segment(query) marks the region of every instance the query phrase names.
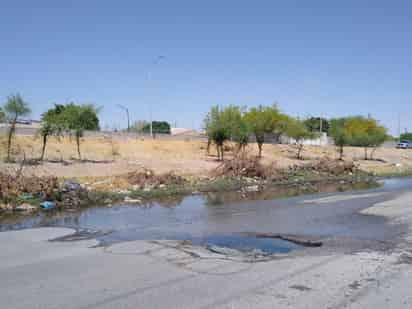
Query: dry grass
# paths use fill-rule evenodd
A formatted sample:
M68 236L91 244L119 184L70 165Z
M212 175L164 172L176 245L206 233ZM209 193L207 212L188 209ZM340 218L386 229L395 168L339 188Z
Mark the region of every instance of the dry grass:
M134 139L120 140L113 140L109 138L87 138L82 141L81 147L83 158L91 161L85 162L78 162L72 159L77 158L75 141L68 138L51 138L46 151L46 157L49 161L39 166L27 167L27 172L31 172L37 175L52 175L60 177L99 177L123 174L143 168L149 168L158 173L173 171L180 175L190 175L199 176L208 174L220 164L216 160L214 147L211 148L212 155L207 155L205 142L193 141L138 140ZM346 147L345 152L345 160L354 160L361 169L381 173L387 173L412 169L412 150L402 150L387 148L378 149L374 157L384 161L363 161L363 148ZM296 151L294 145L264 145L262 164L267 165L275 163L280 168L303 164L324 158L337 159L336 147L305 146L303 153L304 160L295 159ZM18 136L14 145L14 153L17 159L22 158L24 153L28 159L40 156L41 149L41 142L38 138ZM6 150L5 139L0 138L0 160L4 159ZM250 155L257 155L257 145L249 145L247 150ZM68 165L50 162L55 160L68 161ZM12 165L0 163L0 171ZM226 156L229 160L232 155L229 151Z

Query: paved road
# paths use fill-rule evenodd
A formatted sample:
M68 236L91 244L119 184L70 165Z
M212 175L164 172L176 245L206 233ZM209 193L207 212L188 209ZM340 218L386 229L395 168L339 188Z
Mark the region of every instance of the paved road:
M109 247L97 247L94 240L48 242L47 240L72 233L71 230L60 228L43 228L37 229L0 233L0 308L159 308L361 308L412 308L412 249L410 245L412 233L408 228L404 230L401 239L391 250L379 251L368 249L354 251L319 249L298 251L286 257L277 257L268 261L251 263L241 256L216 254L204 249L173 241L135 241L115 244ZM406 192L378 203L374 206L362 211L363 215L383 216L392 223L409 227L412 220L412 193ZM340 196L325 198L313 199L306 202L323 204L342 201ZM356 204L356 195L351 200L347 197L348 202Z

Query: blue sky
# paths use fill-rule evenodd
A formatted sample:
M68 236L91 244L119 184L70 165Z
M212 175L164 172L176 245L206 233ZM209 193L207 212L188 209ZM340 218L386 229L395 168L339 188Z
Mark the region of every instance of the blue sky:
M194 1L107 1L103 0L63 1L10 1L0 0L0 98L3 102L10 93L20 92L31 105L34 119L53 104L66 102L93 103L103 107L100 116L103 126L118 126L124 122L124 113L116 107L117 103L129 106L132 120L149 119L149 106L153 105L153 118L171 121L181 127L200 127L202 119L211 106L234 104L250 106L278 102L281 110L297 116L323 115L328 117L370 113L388 127L393 134L397 133L397 117L401 113L402 129L411 125L412 79L412 3L407 1ZM160 55L166 57L156 64L155 59Z

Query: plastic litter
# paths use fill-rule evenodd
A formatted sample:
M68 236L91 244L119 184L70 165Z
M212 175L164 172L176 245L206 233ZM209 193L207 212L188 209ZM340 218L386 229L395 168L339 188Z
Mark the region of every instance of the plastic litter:
M43 209L49 210L47 209L53 209L55 207L55 203L51 201L45 201L41 203L40 202L40 207Z

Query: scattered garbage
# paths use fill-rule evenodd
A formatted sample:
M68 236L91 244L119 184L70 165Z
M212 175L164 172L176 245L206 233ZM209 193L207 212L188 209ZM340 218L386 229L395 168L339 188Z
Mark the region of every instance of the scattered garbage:
M41 203L40 202L40 207L43 209L47 210L55 208L56 204L54 202L50 201L45 201Z

